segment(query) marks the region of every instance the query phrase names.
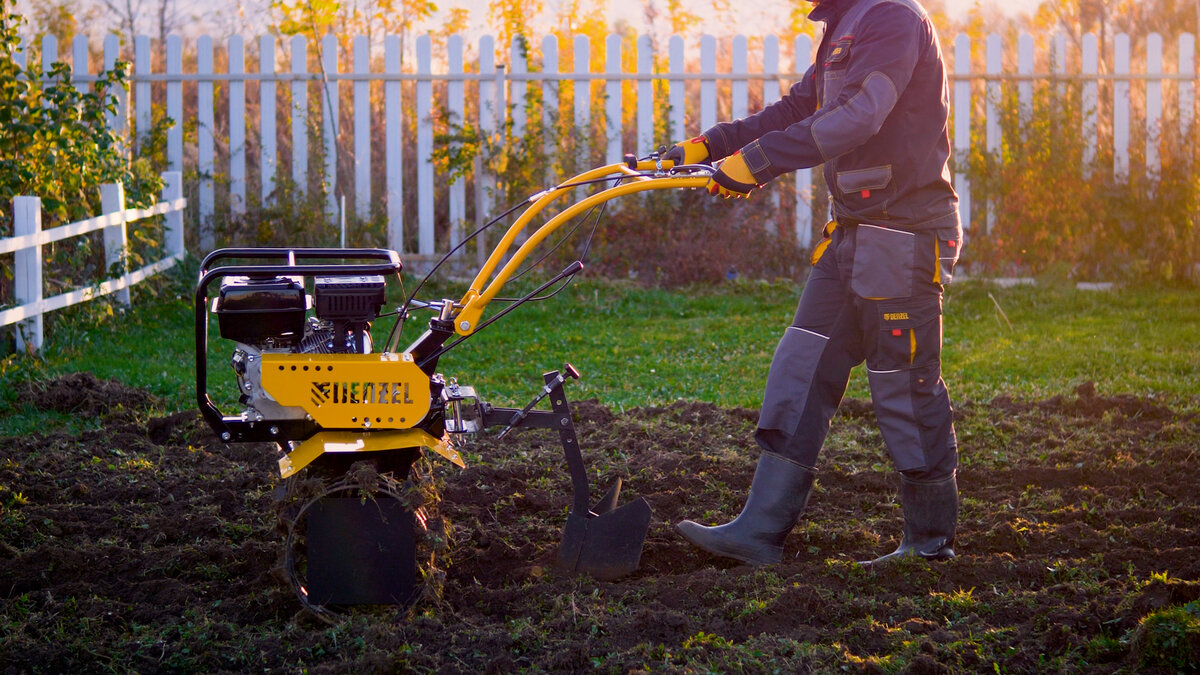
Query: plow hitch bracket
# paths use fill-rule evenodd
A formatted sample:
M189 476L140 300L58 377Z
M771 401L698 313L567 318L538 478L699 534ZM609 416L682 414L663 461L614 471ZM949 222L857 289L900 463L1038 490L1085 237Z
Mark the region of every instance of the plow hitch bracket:
M573 501L564 526L555 566L564 571L585 574L600 580L614 580L637 570L652 514L649 504L641 497L617 507L622 483L619 477L615 479L609 489L595 506L590 506L590 494L586 470L564 388L566 379L579 379L579 372L567 363L562 372L554 371L544 374L545 385L537 397L522 409L490 408L486 415L489 425L506 425L502 435L517 427L536 428L553 428L558 430L572 484ZM546 397L550 397L551 411L532 409Z

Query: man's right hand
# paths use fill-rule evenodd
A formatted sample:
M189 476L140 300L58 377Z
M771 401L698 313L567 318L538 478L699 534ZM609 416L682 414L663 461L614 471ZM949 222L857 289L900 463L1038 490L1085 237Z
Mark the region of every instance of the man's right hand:
M710 164L710 153L706 137L700 136L676 144L668 150L661 158L666 161L673 161L675 166L687 164Z

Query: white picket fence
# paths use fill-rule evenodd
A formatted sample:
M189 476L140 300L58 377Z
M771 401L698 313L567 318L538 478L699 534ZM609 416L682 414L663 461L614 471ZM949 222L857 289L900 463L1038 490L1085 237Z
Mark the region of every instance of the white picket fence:
M668 39L664 73L648 36L636 38L633 73L621 66L629 45L617 34L604 42L604 72L590 70L592 44L586 36L576 36L568 46L551 36L540 41L540 63L527 63L526 49L516 43L507 52L507 65L497 64L495 39L486 35L479 40L475 68L466 67L463 37L453 35L436 55L430 35L416 38L415 69L402 68L400 38L391 35L382 40L382 71L372 71L373 46L364 35L352 38L352 64L339 64L338 38L328 34L319 42L320 69L310 72L308 39L298 34L282 45L289 60L281 73L281 46L273 35L258 38L257 72L248 72L246 41L239 35L227 39L227 72L214 72L214 41L206 36L197 39L196 73L183 72L183 40L169 35L165 45L165 72L153 73L151 38L139 35L133 44L133 138L142 139L152 124L152 86L165 82L165 114L176 122L166 137L169 170L183 171L184 86L193 87L197 98L197 143L194 168L199 177L197 213L201 248L212 248L211 222L215 214L217 143L227 144L228 209L233 217L247 210L247 154L254 149L247 137L247 83L258 83L260 106L257 123L261 202L269 202L280 166L276 127L279 84L290 88L291 177L301 189L308 183L308 99L311 84L319 88L327 214L332 223L339 211L337 162L339 83L351 82L353 175L339 189L359 214L368 213L373 200L385 200L389 246L404 251L404 197L413 191L417 206L417 254L428 257L453 245L467 213L466 185L461 181L440 192L433 160L434 112L443 106L462 121L468 109L465 88L475 87L477 123L484 133L495 133L509 119L517 136L530 124L550 125L564 89L573 90L573 109L559 111L572 118L576 129L590 129L593 110L592 82L602 82L603 136L583 140L603 149L606 162L618 162L625 151L643 154L660 144L687 137L719 121L719 108L734 118L750 114L749 84L761 81L761 100L771 102L809 67L814 46L807 36L797 37L791 47L791 62L785 65L778 37L763 37L753 73L748 37L735 35L729 45L730 72L717 72L719 40L709 35L699 38L699 70L687 71L693 62L680 35ZM971 190L963 159L971 152L972 126L982 126L987 152L999 152L1004 144L997 105L1003 87L1016 86L1024 115L1031 115L1034 86L1040 83L1081 82L1082 133L1088 141L1083 164L1091 166L1102 143L1112 148L1114 177L1126 179L1130 169L1132 108L1135 104L1145 123L1145 167L1152 175L1157 172L1164 119L1163 84L1174 85L1178 111L1172 115L1183 139L1193 138L1195 114L1195 37L1187 33L1178 39L1175 72L1164 71L1163 39L1155 33L1142 40L1141 72L1133 72L1132 37L1116 34L1111 54L1100 55L1097 36L1085 35L1078 50L1062 34L1050 38L1048 54L1037 55L1033 36L1020 35L1014 67L1008 66L1000 35L987 36L985 71L971 70L971 40L963 34L953 39L952 130L956 181L968 229L972 226ZM798 199L793 226L801 244L809 243L813 230L813 170L800 170L790 178L794 191L784 190L784 199ZM372 132L370 118L371 84L383 83L383 166L371 165ZM417 185L403 185L405 110L415 110ZM477 174L474 195L477 220L493 213L493 177ZM1100 138L1100 83L1111 83L1111 135ZM435 198L448 199L449 240L435 242ZM89 72L87 38L77 37L72 46L75 73ZM541 87L542 119L531 121L525 103L528 87ZM128 128L129 92L120 92L120 107L109 123L123 134ZM632 106L636 147L622 146L624 111ZM111 67L121 53L116 35L104 42L104 66ZM228 86L228 111L215 110L214 85ZM216 138L214 119L227 113L228 138ZM41 45L48 65L59 48L51 35ZM654 121L666 108L667 137L657 137ZM403 82L415 82L415 102L402 102ZM559 55L571 48L575 69L564 73ZM371 176L383 172L383 195L371 194ZM686 82L699 81L699 98L685 94ZM666 82L666 100L657 100L654 82ZM434 100L434 83L446 83L444 99ZM635 82L633 101L624 96L623 83ZM983 119L974 118L975 107L983 108Z
M126 209L123 185L119 183L100 186L103 215L42 230L41 198L34 196L18 196L13 199L14 236L0 239L0 256L12 254L16 301L18 306L0 311L0 327L18 323L16 332L18 349L41 351L44 335L44 314L117 292L119 303L130 305L130 287L177 264L185 256L183 216L187 201L183 198L181 173L165 172L161 203L145 209ZM42 246L101 230L103 234L106 264L111 269L114 264L125 268L120 276L48 298L44 297ZM132 222L161 215L165 217L163 258L133 271L126 265L128 248L127 225Z

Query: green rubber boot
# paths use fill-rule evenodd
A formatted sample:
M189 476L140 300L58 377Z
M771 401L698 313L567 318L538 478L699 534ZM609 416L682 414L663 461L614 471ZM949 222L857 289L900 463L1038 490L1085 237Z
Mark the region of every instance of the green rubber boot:
M678 523L676 528L688 541L707 552L757 566L773 564L781 561L784 541L804 510L811 492L815 476L814 469L796 463L774 453L764 452L760 458L744 508L736 519L724 525L706 527L689 520Z
M879 564L907 556L917 556L927 560L947 560L956 557L953 548L958 512L958 496L956 476L952 474L947 478L932 482L921 482L910 480L901 474L900 498L905 520L903 537L897 551L860 564L869 565Z

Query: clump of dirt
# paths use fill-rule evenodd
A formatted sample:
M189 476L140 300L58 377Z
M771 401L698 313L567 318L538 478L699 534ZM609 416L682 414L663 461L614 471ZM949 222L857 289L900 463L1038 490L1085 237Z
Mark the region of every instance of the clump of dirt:
M80 372L66 375L52 380L28 382L24 384L20 399L39 409L90 416L101 416L116 408L141 409L153 406L158 402L148 392L109 380L100 380L90 373Z
M934 566L911 560L871 571L853 562L893 550L903 526L893 475L868 402L848 401L833 424L810 507L787 541L783 564L756 570L698 552L676 535L672 525L685 517L716 524L738 515L758 457L751 440L757 412L688 402L616 413L591 400L572 407L595 499L619 475L630 498L644 496L655 511L638 572L611 583L559 572L553 565L571 494L557 433L523 430L499 440L485 434L459 447L471 460L465 470L432 460L452 547L442 558L441 598L406 609L354 609L329 627L305 614L279 572L277 449L267 444L223 445L191 410L154 418L149 394L83 375L38 384L27 393L46 407L102 417L96 430L56 431L0 440L0 660L5 671L186 670L509 672L514 670L654 672L848 670L852 672L1096 672L1177 670L1191 652L1165 652L1156 637L1169 628L1190 646L1187 620L1200 595L1200 504L1196 503L1198 420L1151 399L1102 394L1085 385L1072 396L1036 401L1002 399L958 405L961 511L956 560Z

